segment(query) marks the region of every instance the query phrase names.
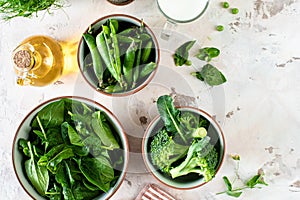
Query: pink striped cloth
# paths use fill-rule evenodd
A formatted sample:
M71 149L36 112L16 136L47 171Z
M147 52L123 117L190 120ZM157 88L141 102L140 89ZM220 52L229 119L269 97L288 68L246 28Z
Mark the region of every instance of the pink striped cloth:
M166 192L164 191L156 185L154 184L148 184L140 193L135 200L176 200L176 199Z

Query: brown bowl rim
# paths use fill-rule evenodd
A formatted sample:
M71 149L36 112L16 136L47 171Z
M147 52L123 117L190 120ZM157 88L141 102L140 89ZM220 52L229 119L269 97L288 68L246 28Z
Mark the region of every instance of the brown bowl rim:
M103 20L108 19L114 17L121 17L133 19L135 21L141 23L145 24L144 25L150 33L155 44L157 51L157 59L156 64L157 64L156 68L155 68L144 82L134 89L129 91L118 93L108 93L98 89L91 83L88 80L84 74L82 69L80 66L80 56L79 51L80 53L80 47L83 42L83 37L81 36L78 44L77 53L77 61L80 72L85 81L95 90L101 94L103 94L110 97L124 97L132 95L138 92L147 86L152 80L157 72L159 66L160 60L160 50L159 43L156 36L150 27L150 26L141 19L138 19L138 18L131 15L125 14L111 14L102 17L96 20L92 23L90 25L83 33L86 33L89 29L89 27L94 25Z
M49 103L60 100L61 99L66 98L78 100L83 100L95 105L99 106L99 108L103 109L103 111L115 120L120 128L121 128L121 134L123 134L125 143L124 144L124 149L126 148L127 150L125 154L126 160L126 162L124 162L124 166L123 175L120 180L119 184L115 189L109 196L104 198L111 198L118 190L124 181L126 176L128 167L129 159L129 152L130 152L129 148L129 144L128 140L127 135L122 125L117 117L107 108L103 105L96 101L85 97L77 96L58 96L60 97L55 97L47 100L43 102L36 106L32 109L30 111L22 120L17 129L13 140L12 147L12 157L13 169L18 181L22 187L25 192L33 199L34 199L33 195L26 189L26 187L20 179L16 169L16 165L14 157L15 157L15 146L17 141L17 137L20 130L22 126L25 122L28 117L34 112L39 109L43 106Z
M127 5L133 2L135 0L129 0L125 2L121 3L114 3L107 0L110 4L117 6L122 6Z
M210 182L211 181L201 183L197 185L189 187L177 187L169 184L165 182L160 179L154 174L149 166L149 164L147 161L146 156L148 152L145 152L144 148L145 144L145 141L149 134L149 130L153 125L155 123L160 119L160 115L157 115L149 124L146 129L143 137L142 144L142 153L143 159L147 169L155 179L164 185L174 189L183 190L188 190L198 188ZM197 111L204 114L209 117L209 119L215 123L219 133L220 133L223 143L223 154L221 158L220 163L216 171L215 177L223 164L225 156L226 148L226 146L225 137L222 129L218 122L207 112L199 108L194 107L190 106L179 106L175 108L182 109L188 109L192 110Z

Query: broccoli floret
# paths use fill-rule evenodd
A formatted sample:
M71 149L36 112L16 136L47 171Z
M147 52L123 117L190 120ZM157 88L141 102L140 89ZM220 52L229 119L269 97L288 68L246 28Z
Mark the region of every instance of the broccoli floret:
M169 135L166 129L162 129L155 135L150 145L150 149L151 157L153 164L157 166L161 171L165 173L169 173L172 164L181 158L185 156L189 148L189 146L181 145L174 141L173 137Z
M207 134L207 132L205 128L203 127L207 126L207 120L203 119L202 120L200 116L197 116L194 114L190 112L182 112L182 113L179 119L180 124L186 134L185 135L186 140L192 140L195 138L204 138Z
M216 172L216 168L218 161L218 154L216 150L213 145L210 144L210 138L207 136L203 138L204 139L194 141L188 150L187 155L184 161L178 166L170 170L170 175L171 173L172 178L174 178L192 173L198 173L198 174L203 176L205 181L206 182L210 181L214 176Z

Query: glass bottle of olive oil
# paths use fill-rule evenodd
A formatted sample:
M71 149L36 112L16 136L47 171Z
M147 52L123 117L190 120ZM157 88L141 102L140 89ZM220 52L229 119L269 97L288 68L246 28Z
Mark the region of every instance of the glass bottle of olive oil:
M44 86L52 83L58 80L62 73L64 65L64 57L63 53L62 48L58 42L50 37L46 36L33 36L24 40L13 52L13 57L14 67L17 77L17 84L21 85Z

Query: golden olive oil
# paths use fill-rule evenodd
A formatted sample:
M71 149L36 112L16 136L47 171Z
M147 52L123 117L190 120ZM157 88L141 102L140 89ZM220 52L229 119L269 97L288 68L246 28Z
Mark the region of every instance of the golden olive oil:
M14 68L17 75L17 85L23 85L44 86L52 83L58 80L62 73L64 66L64 56L61 45L55 40L50 37L46 36L33 36L24 40L13 52L13 56Z

